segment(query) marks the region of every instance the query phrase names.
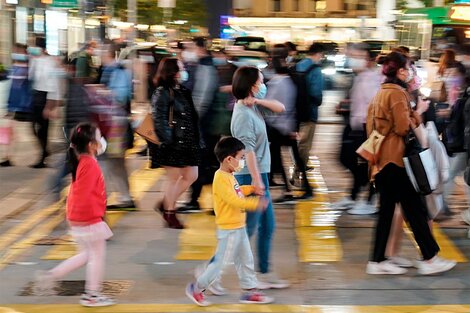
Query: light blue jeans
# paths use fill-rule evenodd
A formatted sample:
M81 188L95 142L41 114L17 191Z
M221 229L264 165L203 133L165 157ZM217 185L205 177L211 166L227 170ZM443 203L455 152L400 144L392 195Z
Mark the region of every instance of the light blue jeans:
M236 269L240 282L241 288L246 290L255 288L258 284L255 271L254 270L254 260L247 232L245 227L232 230L225 230L217 229L217 236L218 242L215 255L210 262L202 275L197 278L197 287L203 290L208 288L215 280L219 278L224 268L232 262L235 264Z
M257 230L258 231L257 238L257 242L258 264L260 273L264 274L269 272L269 265L270 254L273 236L275 229L275 219L271 196L269 190L269 173L262 173L261 176L264 184L266 188L265 195L269 202L268 207L263 211L247 212L247 226L248 236L251 238ZM251 175L247 174L235 176L240 185L251 185L252 182Z

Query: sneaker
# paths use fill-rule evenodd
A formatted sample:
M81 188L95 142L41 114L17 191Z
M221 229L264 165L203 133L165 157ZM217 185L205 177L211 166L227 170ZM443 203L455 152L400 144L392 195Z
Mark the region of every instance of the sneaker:
M218 296L222 296L227 294L226 290L222 285L220 276L207 288L213 295ZM207 267L206 263L197 266L195 270L195 276L196 280L202 275Z
M393 256L388 258L388 260L393 264L400 267L405 268L409 268L414 267L415 264L411 261L405 258L398 256Z
M35 282L33 287L33 291L35 295L42 296L46 296L55 295L56 293L55 288L56 290L57 284L57 283L55 279L49 271L36 271L35 276Z
M11 160L7 160L5 161L4 161L0 163L0 167L9 167L13 166L11 162L9 161Z
M188 298L192 300L195 304L202 307L209 306L211 303L206 300L205 300L203 292L196 292L195 289L194 283L187 284L185 292Z
M331 203L331 208L336 209L346 209L351 208L355 205L355 201L353 201L350 197L346 197L336 202L332 204Z
M284 280L278 278L275 273L271 272L269 273L264 273L266 274L259 273L258 276L258 289L264 290L269 289L281 289L288 288L290 284L289 283L288 281Z
M384 260L386 261L378 262L373 262L369 261L367 265L366 272L367 274L374 275L399 275L404 274L408 271L407 270L398 266L394 264L390 261L388 260Z
M347 214L356 215L369 215L377 213L377 211L378 211L376 207L367 203L363 201L360 201L356 204L355 204L353 208L347 211L349 213Z
M249 291L244 293L243 293L241 297L239 302L245 304L268 304L273 302L275 300L271 297L269 297L258 291Z
M82 306L89 307L101 307L114 305L117 303L112 299L103 295L98 294L94 295L91 295L87 293L83 293L81 297L79 302Z
M454 267L455 267L456 263L455 261L451 260L444 259L438 256L434 256L431 260L425 261L421 261L417 262L418 272L419 274L424 275L430 275L444 272L448 271Z
M461 213L461 215L462 221L469 225L470 225L470 213L469 209L466 210Z

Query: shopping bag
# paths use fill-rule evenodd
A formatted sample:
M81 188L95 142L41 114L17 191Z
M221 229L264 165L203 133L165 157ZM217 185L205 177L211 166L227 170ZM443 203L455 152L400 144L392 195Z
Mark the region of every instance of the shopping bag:
M148 113L144 118L139 125L135 130L135 132L145 139L155 144L160 144L160 142L156 134L154 127L154 123L153 118L151 113Z
M428 98L433 101L436 102L445 102L447 99L447 92L445 84L445 82L441 80L439 80L431 83L431 92Z
M406 147L405 156L403 159L407 174L415 190L422 195L427 195L437 188L439 181L439 175L435 160L430 149L423 149L420 145L416 137L414 135L412 130L407 137L406 142Z
M386 138L376 130L373 130L365 142L361 144L361 145L356 151L362 158L366 159L369 163L374 164L378 161L378 158L383 141Z

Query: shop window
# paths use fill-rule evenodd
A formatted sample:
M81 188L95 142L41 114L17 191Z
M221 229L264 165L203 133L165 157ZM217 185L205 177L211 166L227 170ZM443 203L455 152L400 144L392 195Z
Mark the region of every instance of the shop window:
M281 12L281 0L273 0L272 3L272 11L275 12Z

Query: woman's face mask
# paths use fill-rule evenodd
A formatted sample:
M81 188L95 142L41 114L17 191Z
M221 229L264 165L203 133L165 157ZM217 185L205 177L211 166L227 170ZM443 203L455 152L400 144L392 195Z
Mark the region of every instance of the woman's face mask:
M258 86L258 92L256 92L253 96L258 99L264 99L266 96L267 92L267 88L265 84L263 83Z
M189 73L185 70L181 71L179 73L178 81L180 84L184 82L188 81L189 77Z

